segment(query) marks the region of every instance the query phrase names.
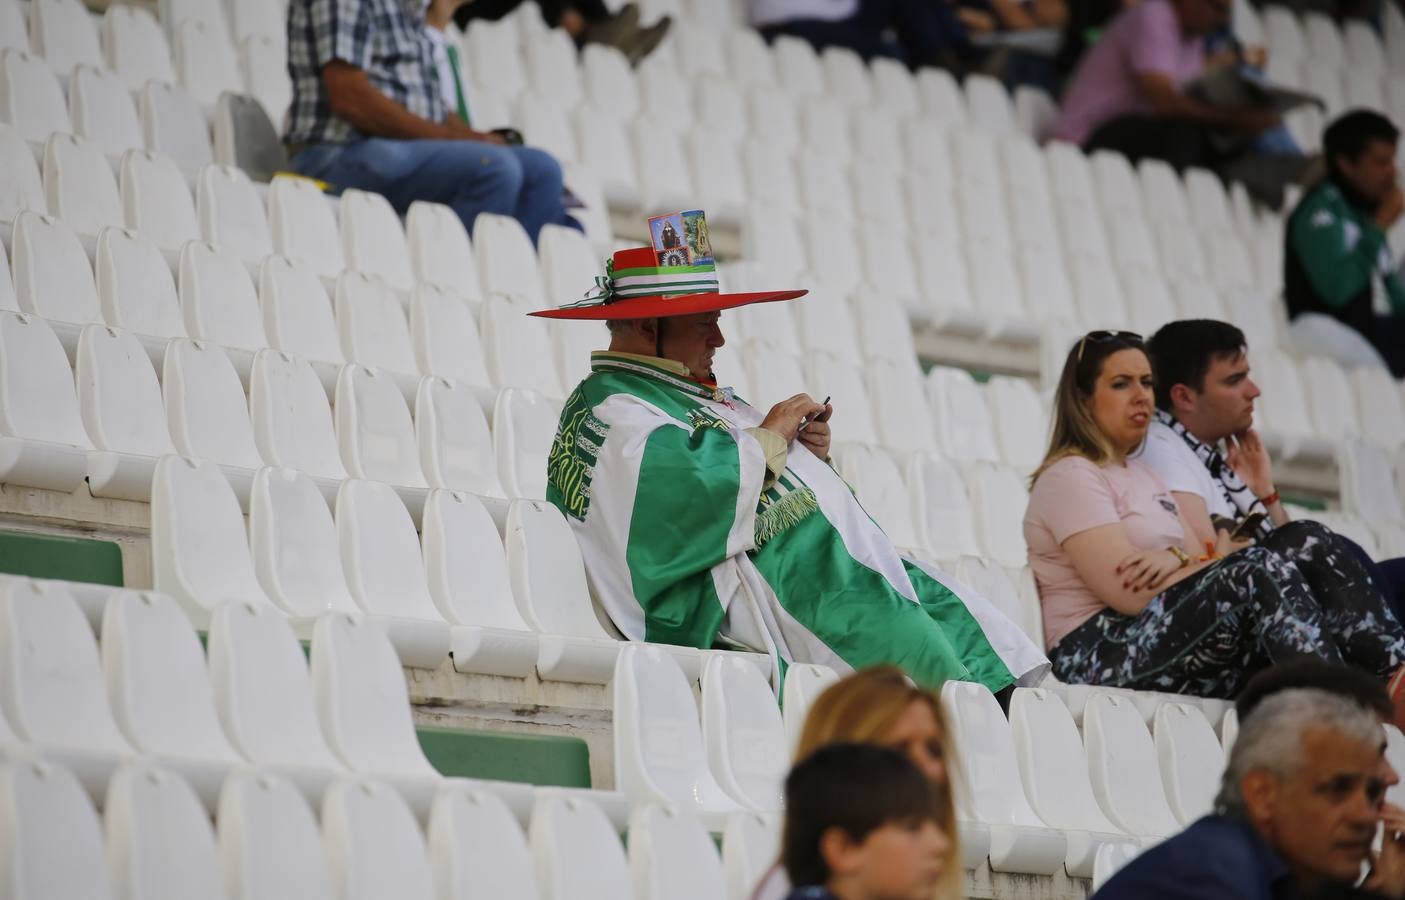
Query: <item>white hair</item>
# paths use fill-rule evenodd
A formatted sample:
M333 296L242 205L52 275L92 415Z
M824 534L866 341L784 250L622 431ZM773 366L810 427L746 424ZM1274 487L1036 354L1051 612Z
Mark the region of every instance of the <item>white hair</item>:
M1377 744L1385 739L1378 715L1347 697L1316 688L1294 688L1280 691L1265 698L1243 722L1225 770L1215 806L1219 813L1243 815L1247 812L1241 789L1243 778L1252 771L1268 771L1282 779L1295 774L1305 764L1303 740L1309 728L1327 729L1362 743Z

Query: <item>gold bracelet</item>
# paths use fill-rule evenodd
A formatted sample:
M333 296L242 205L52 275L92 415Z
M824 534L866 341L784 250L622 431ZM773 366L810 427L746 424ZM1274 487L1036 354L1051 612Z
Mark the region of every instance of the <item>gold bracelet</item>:
M1179 560L1181 567L1185 567L1191 564L1191 560L1189 556L1181 547L1172 545L1166 548Z

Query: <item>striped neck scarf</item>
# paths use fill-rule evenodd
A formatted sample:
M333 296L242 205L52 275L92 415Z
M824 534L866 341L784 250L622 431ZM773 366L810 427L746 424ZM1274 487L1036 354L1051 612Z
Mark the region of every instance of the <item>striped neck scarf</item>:
M1267 509L1225 460L1218 447L1201 441L1168 412L1158 409L1155 413L1156 420L1167 426L1183 440L1209 472L1230 504L1244 517L1254 512L1264 512L1266 516L1259 528L1256 538L1261 540L1273 531L1272 520L1267 517Z

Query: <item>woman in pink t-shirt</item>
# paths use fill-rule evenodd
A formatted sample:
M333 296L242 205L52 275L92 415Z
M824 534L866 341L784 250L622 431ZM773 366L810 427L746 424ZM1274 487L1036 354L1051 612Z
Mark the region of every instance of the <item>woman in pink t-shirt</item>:
M1249 676L1278 660L1304 655L1347 662L1389 679L1405 662L1405 632L1356 558L1337 558L1327 571L1315 571L1311 584L1287 553L1231 541L1223 531L1216 547L1197 547L1195 533L1154 471L1136 459L1153 414L1153 375L1140 335L1095 330L1070 349L1057 390L1054 428L1049 451L1034 477L1024 527L1030 562L1041 595L1046 642L1054 674L1063 681L1219 697L1232 697Z

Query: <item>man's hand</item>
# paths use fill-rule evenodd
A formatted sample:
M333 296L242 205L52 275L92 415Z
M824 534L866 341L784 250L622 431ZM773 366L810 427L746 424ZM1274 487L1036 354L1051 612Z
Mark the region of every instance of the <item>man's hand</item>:
M1257 498L1269 497L1274 491L1274 487L1271 458L1256 430L1250 428L1228 438L1225 459L1231 468L1244 482Z
M831 441L831 429L828 422L832 414L832 404L824 404L824 411L810 418L802 431L798 432L798 440L818 458L823 461L828 459Z
M1215 556L1222 558L1253 545L1255 542L1253 537L1237 540L1233 538L1231 532L1225 529L1217 529L1216 536L1216 543L1212 549Z
M830 408L817 402L807 394L796 395L773 406L760 425L784 438L788 444L796 439L800 425L805 420L811 420L820 415L827 417ZM824 440L827 448L828 442L828 428L826 425Z
M1405 898L1405 810L1386 802L1382 808L1381 818L1384 830L1381 852L1372 855L1370 862L1370 873L1362 885L1364 889L1392 898Z
M1382 202L1376 213L1376 220L1383 230L1389 230L1405 211L1405 190L1398 184L1387 195Z

